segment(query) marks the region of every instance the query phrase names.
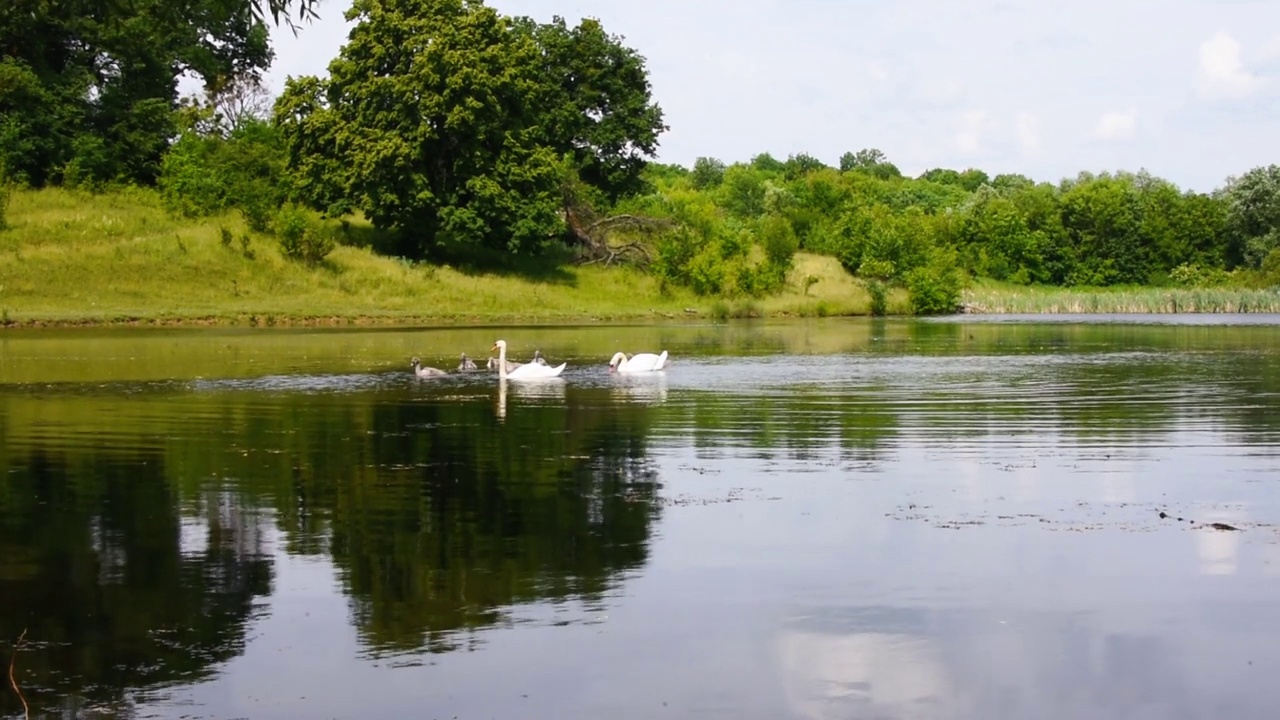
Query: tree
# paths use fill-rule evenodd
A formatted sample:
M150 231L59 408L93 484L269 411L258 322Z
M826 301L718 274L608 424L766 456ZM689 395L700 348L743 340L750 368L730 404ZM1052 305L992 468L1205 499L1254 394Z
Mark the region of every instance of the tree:
M797 179L802 177L811 172L827 168L827 166L819 159L807 153L801 153L790 156L784 164L784 173L788 179Z
M856 153L852 152L847 152L842 155L840 161L840 170L844 172L872 167L888 161L885 154L878 149L871 148L861 150Z
M1130 178L1102 174L1096 177L1082 178L1063 193L1061 203L1062 223L1067 232L1076 262L1071 276L1065 278L1069 285L1106 285L1124 283L1143 283L1147 281L1153 268L1150 264L1150 249L1142 243L1141 210L1138 193Z
M420 252L486 248L503 252L536 253L563 236L568 225L583 230L575 219L580 203L605 202L640 187L643 158L655 152L662 112L651 101L641 59L589 20L570 32L559 20L542 27L525 18L506 18L477 0L355 0L345 18L359 21L331 66L329 79L291 78L276 108L298 189L309 202L324 209L344 204L362 209L376 226L410 232Z
M177 79L184 74L195 75L211 88L232 78L256 77L273 60L265 21L268 14L277 21L295 6L301 18L313 17L316 0L70 0L10 0L0 5L0 119L0 136L9 168L23 180L37 186L60 181L102 182L118 179L147 183L155 180L161 155L176 130L172 114L177 104Z
M726 168L725 163L715 158L707 157L698 157L693 165L691 181L694 188L700 190L710 189L719 186L723 180Z
M1228 262L1257 268L1272 250L1280 246L1280 166L1274 165L1255 167L1241 176L1229 178L1220 195L1227 203L1229 228L1231 233L1228 250Z
M571 155L581 180L602 192L610 202L639 191L643 186L641 175L647 159L656 153L659 133L667 130L660 107L651 100L651 90L643 56L622 44L621 38L608 35L597 19L587 18L572 29L558 15L549 24L537 24L527 17L514 20L516 31L530 33L542 54L542 76L547 82L542 128L548 132L542 140L558 153Z
M750 162L750 167L765 173L772 174L782 173L785 169L785 164L775 158L768 152L763 152L753 157Z
M871 148L861 150L856 153L847 152L840 158L840 171L845 172L863 172L881 179L888 179L901 177L901 172L893 163L889 162L884 153L878 149Z

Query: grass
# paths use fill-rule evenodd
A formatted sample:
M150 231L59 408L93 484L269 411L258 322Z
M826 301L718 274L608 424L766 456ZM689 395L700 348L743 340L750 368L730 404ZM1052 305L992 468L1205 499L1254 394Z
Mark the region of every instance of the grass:
M971 312L1006 314L1102 313L1106 314L1233 313L1280 313L1280 288L1262 289L1225 287L1201 288L1139 287L1117 288L1071 288L1014 286L991 283L984 283L963 291L961 300Z
M723 299L700 297L687 290L662 288L656 279L631 267L521 265L517 270L458 268L417 263L376 253L378 235L367 223L331 221L328 226L341 243L322 263L313 267L283 258L276 238L249 233L237 214L196 221L175 218L164 212L154 191L133 189L98 195L66 189L13 190L8 203L7 228L0 230L0 326L143 324L290 325L309 324L472 324L510 322L588 322L652 318L828 317L870 314L870 298L863 283L846 272L835 258L799 252L782 292L762 299ZM984 281L965 291L962 299L971 311L997 313L1280 312L1280 291L1251 289L1083 288L1031 288ZM887 294L889 315L910 315L907 291L896 287Z
M276 238L248 233L237 214L195 221L170 217L150 190L126 190L99 195L62 189L14 191L9 206L9 228L0 232L0 323L11 326L140 323L250 324L254 325L597 321L661 317L856 314L869 304L865 292L833 259L800 255L793 278L816 274L821 278L806 290L796 285L779 296L752 303L715 301L680 289L663 289L649 274L627 267L571 266L519 274L435 266L377 254L370 249L368 224L353 222L344 234L335 220L330 227L350 244L340 245L315 268L283 258Z

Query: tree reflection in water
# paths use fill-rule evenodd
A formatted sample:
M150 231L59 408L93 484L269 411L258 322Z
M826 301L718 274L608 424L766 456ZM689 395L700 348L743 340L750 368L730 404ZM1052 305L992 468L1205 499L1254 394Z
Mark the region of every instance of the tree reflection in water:
M207 520L185 534L172 488L164 476L164 460L152 454L125 456L86 449L66 454L37 450L9 467L6 491L0 505L0 636L10 642L26 629L29 646L17 656L15 676L32 708L74 718L84 706L115 706L118 713L126 712L128 691L191 682L210 676L212 666L240 653L256 599L271 592L271 562L264 554L254 517L214 498ZM0 713L22 713L21 704L14 693L4 692Z
M646 455L643 409L612 404L602 390L557 387L567 399L543 404L526 395L499 420L478 403L381 405L374 420L372 466L334 488L332 553L352 597L356 624L373 651L450 650L457 646L456 630L472 631L504 620L513 605L537 601L598 600L612 587L619 572L644 564L649 533L655 514L656 473ZM528 388L508 388L508 398Z
M64 424L29 424L48 433L28 432L0 452L9 480L0 496L0 637L11 643L25 627L32 647L21 654L19 678L33 708L75 717L86 706L123 714L137 693L204 678L241 650L257 601L271 592L273 552L330 555L350 598L353 621L370 652L447 651L480 628L504 621L515 606L542 601L599 603L616 584L620 572L643 565L656 508L657 475L646 455L647 408L617 405L606 388L553 388L552 397L509 387L505 420L497 417L497 385L393 392L366 390L342 395L225 391L197 396L150 392L131 399L89 397L5 398L8 417L65 416ZM115 426L71 433L74 421L110 410ZM265 547L266 522L283 531L280 548ZM0 712L22 712L15 695L6 693Z

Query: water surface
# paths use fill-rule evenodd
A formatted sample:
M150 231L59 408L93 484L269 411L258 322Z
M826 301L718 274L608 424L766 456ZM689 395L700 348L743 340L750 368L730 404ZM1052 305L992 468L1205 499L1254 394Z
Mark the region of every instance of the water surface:
M1280 530L1280 321L1273 317L1183 316L1172 318L837 320L681 325L430 329L5 331L0 348L0 640L6 652L25 629L14 676L36 714L204 718L675 718L1082 718L1271 717L1280 699ZM504 383L488 372L418 382L407 369L410 355L452 370L461 351L481 361L499 337L518 361L536 350L570 366L558 382ZM617 350L669 350L674 362L657 377L612 377L604 366ZM18 696L4 691L0 712L21 717Z

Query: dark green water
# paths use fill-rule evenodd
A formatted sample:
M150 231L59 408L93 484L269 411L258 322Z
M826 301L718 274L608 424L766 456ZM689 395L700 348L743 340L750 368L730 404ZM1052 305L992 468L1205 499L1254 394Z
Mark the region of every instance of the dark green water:
M371 330L4 331L0 344L0 659L26 630L13 675L36 717L289 718L1271 718L1280 702L1280 318L1179 317L1154 325L1110 317L1031 322L958 318L940 322L841 320L689 326ZM482 362L499 337L518 361L540 349L552 363L570 363L560 382L502 383L489 372L419 382L407 369L410 355L452 370L461 351ZM605 366L614 351L663 350L673 362L660 377L612 377ZM0 714L21 717L23 705L7 683L0 690Z

